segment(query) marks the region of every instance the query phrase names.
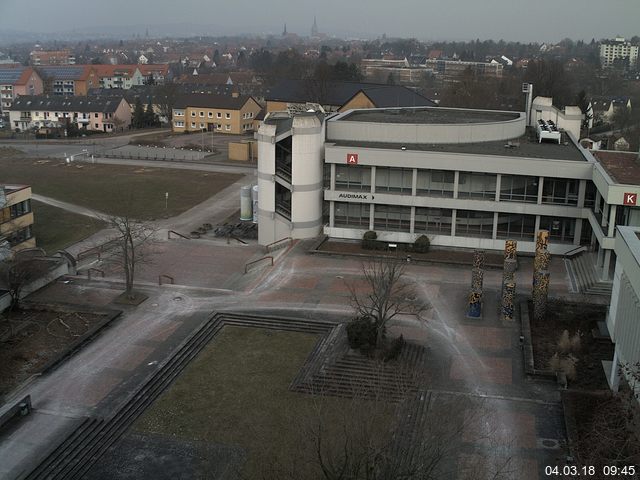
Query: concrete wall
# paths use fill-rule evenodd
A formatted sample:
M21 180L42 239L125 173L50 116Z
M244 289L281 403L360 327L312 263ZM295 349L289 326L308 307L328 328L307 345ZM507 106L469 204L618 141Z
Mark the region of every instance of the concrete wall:
M229 160L240 161L246 161L253 160L257 159L258 151L257 142L230 142L228 145L229 150L228 157Z
M451 124L423 124L368 122L343 120L335 119L327 121L327 140L332 141L371 142L385 142L397 144L418 144L467 143L491 141L504 141L520 137L525 133L526 119L524 113L520 113L519 118L506 121L479 123Z
M531 126L536 126L539 119L547 120L551 120L561 129L568 131L574 138L579 139L580 135L582 120L582 113L579 107L573 106L568 106L562 111L553 106L551 97L536 97L533 101L531 109Z

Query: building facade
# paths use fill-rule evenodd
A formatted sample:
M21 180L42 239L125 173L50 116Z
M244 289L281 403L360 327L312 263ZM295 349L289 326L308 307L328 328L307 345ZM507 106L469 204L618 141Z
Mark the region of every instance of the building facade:
M36 68L44 83L44 93L51 95L67 95L86 96L90 89L99 87L99 79L92 65L69 65L67 66L42 66Z
M638 61L639 45L633 45L621 37L608 41L600 43L600 55L601 65L606 68L614 66L617 62L621 62L630 68L635 69L638 65Z
M12 251L16 251L37 246L33 230L34 217L31 207L31 187L22 185L0 185L0 244L3 239L7 241Z
M5 67L0 65L0 115L5 114L10 108L15 98L21 95L38 95L43 93L43 81L34 69L30 67L16 66L9 66Z
M264 124L276 123L275 135L262 127L258 133L259 151L260 206L275 204L274 213L268 208L260 217L259 228L274 231L278 222L286 224L292 232L300 231L297 225L317 222L315 211L322 209L322 232L330 237L359 240L367 230L377 231L379 240L396 243L411 243L420 235L427 235L433 245L503 250L505 239L518 239L519 251L534 252L536 232L540 229L550 230L550 253L561 254L583 244L598 251L598 263L607 278L614 263L615 225L640 225L640 210L637 199L640 192L640 182L631 177L619 179L614 174L615 163L599 159L578 145L570 131L561 130L560 142L540 142L532 123L541 120L544 110L527 125L525 113L436 108L353 110L325 118L324 153L312 156L298 156L288 144L295 145L299 133L290 119L267 117ZM311 188L312 182L299 186L286 175L298 168L314 169L317 156L323 167L323 192L318 204L309 215L289 218L279 212L296 210L294 192ZM275 169L261 167L262 162L275 162ZM315 135L323 136L320 128Z
M244 134L254 131L254 121L262 109L257 101L250 96L240 95L191 94L180 96L175 102L172 115L172 130L177 133L206 131L230 134Z

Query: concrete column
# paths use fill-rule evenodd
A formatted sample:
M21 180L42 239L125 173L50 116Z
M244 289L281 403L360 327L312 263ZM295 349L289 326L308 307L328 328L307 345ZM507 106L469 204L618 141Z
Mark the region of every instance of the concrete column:
M618 361L618 353L616 347L614 351L614 356L611 367L611 370L609 374L609 384L612 391L617 392L619 388L621 378L619 362Z
M499 214L498 212L494 212L493 226L492 235L492 239L495 240L497 239L497 234L498 218Z
M608 224L609 216L609 211L608 204L605 202L603 205L602 214L601 227L606 227Z
M580 180L579 183L578 196L578 200L577 207L582 208L584 207L586 194L586 180Z
M538 215L536 215L535 221L534 232L538 232L540 229L540 216ZM534 238L531 240L535 240L535 237L536 233L534 233Z
M370 213L369 226L369 230L372 231L374 230L374 220L375 210L375 206L372 202L370 205Z
M615 234L615 223L617 212L617 205L611 205L610 208L608 231L608 237L613 237Z
M414 196L414 198L417 194L417 168L415 168L413 169L412 178L412 196Z
M373 166L371 168L371 187L370 191L371 193L375 193L376 173L376 168L377 167Z
M597 258L596 265L599 267L601 267L603 263L603 256L604 258L603 252L604 254L604 248L603 250L602 246L599 246L597 254Z
M498 202L500 201L501 185L501 174L497 174L496 181L496 186L495 201Z
M601 277L602 281L607 281L610 279L609 276L609 272L611 259L611 255L612 251L608 249L604 251L604 256L602 268L602 272Z
M332 229L333 228L335 223L335 208L334 201L330 201L329 208L329 225Z
M411 207L410 212L410 233L415 233L415 211L416 207ZM414 182L414 186L415 188L415 184Z
M596 212L596 214L599 210L599 205L601 197L599 190L598 191L596 187L596 191L594 203L594 212Z
M336 170L336 164L331 164L330 167L330 190L335 190ZM331 226L333 226L333 223L331 223Z
M454 174L454 185L453 198L456 199L458 198L459 184L459 171L456 170Z
M451 225L451 236L454 237L455 237L456 233L456 226L457 210L455 209L452 210Z
M540 176L539 178L538 187L537 200L537 204L542 204L543 189L544 181L544 177Z
M583 221L582 219L576 219L575 229L573 243L575 245L579 245L582 233Z

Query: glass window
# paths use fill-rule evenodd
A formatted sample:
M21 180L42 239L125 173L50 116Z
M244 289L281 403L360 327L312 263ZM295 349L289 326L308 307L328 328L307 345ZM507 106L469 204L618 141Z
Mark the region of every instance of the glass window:
M531 176L509 175L503 175L501 178L501 186L500 201L511 201L522 202L537 203L538 185L539 178Z
M231 114L229 113L225 113L225 117L226 119L230 119L231 118Z
M562 243L573 243L575 228L575 218L554 217L540 216L540 229L550 231L550 239Z
M462 210L457 210L456 219L456 236L469 237L473 237L492 238L494 213L493 212Z
M459 176L458 197L461 198L471 198L491 200L495 200L495 194L497 174L483 173L460 172Z
M370 204L339 202L334 202L334 226L339 227L353 227L367 229L369 228Z
M578 189L579 181L574 179L552 178L548 177L543 179L543 189L542 204L556 204L576 206L578 202Z
M520 215L516 214L500 213L498 217L497 234L497 238L504 239L522 239L530 241L533 241L535 236L535 215Z
M410 194L412 193L412 182L413 170L409 169L388 167L376 167L376 192L388 192Z
M336 169L335 188L343 190L351 190L370 191L371 187L371 167L356 165L336 165Z
M397 231L410 232L410 227L411 207L406 206L386 205L375 205L374 210L374 229L377 230Z
M418 170L417 175L417 195L435 196L442 197L453 197L454 183L454 171L432 170Z
M446 235L451 235L452 209L425 208L421 207L416 207L415 214L415 220L414 233L430 233Z

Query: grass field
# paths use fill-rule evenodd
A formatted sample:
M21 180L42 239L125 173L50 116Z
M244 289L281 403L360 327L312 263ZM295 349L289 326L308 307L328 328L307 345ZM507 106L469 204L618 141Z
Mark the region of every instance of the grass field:
M312 396L289 391L288 387L318 339L317 335L226 326L186 369L172 386L147 410L134 426L135 431L168 435L188 440L197 440L244 447L249 454L244 478L261 478L260 473L267 459L272 460L276 457L289 461L288 456L299 454L301 445L308 441L301 426L304 419L317 419L318 399ZM322 418L335 419L348 409L349 400L330 397L322 400L324 412L329 412ZM336 440L340 437L341 421L332 422L338 430Z
M54 253L59 250L62 250L104 228L106 224L96 219L80 215L39 202L32 200L32 206L35 221L34 226L34 234L36 237L37 246L44 249L48 253Z
M90 208L110 214L128 215L140 219L152 219L175 216L200 203L241 178L242 175L157 168L158 169L128 166L91 164L76 164L69 166L57 160L34 160L21 158L15 159L0 158L1 182L31 185L34 193L39 194ZM165 210L165 192L169 192L168 207Z

